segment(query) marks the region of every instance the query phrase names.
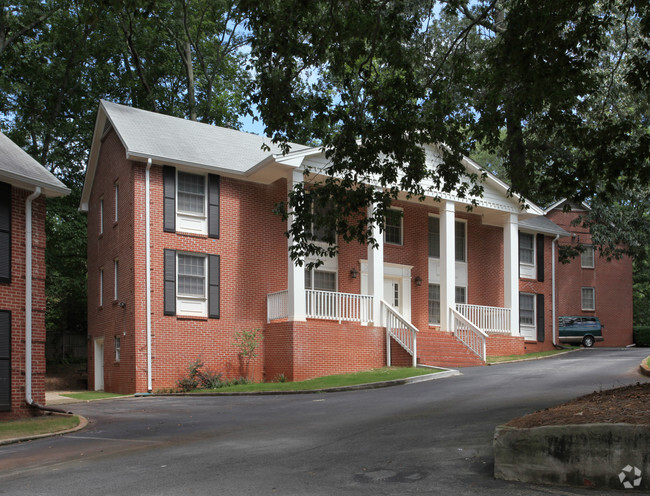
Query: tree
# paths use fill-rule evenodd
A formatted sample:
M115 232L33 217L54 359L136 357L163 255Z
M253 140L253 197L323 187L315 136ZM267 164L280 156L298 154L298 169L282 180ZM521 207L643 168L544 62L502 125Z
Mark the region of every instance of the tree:
M251 89L268 134L285 148L308 129L311 138L322 146L329 161L328 176L309 190L297 185L282 211L295 211L293 259L336 252L336 246L323 250L314 244L304 228L313 220L309 204L330 202L333 215L320 219L348 240L373 241L369 228L374 223L382 225L386 209L400 190L420 198L424 178L443 192L458 187L462 196L481 194L480 176L473 176L470 186L461 181L466 173L460 162L462 155L471 155L479 142L489 152L496 152L503 162L512 190L542 203L564 196L580 202L597 194L605 199L619 188L650 180L647 82L648 6L635 0L621 2L538 0L447 1L443 2L359 0L355 1L323 0L310 2L269 0L263 1L240 0L249 20L255 81ZM423 144L441 144L442 167L427 168ZM368 219L354 214L373 202L378 205L377 213Z

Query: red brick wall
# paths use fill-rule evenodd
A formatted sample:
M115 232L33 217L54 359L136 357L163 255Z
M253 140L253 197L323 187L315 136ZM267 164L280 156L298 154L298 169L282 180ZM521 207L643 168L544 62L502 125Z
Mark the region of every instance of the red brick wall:
M25 400L25 369L26 365L25 346L25 199L32 192L12 187L11 251L11 268L12 272L11 283L0 283L0 310L11 310L11 373L12 403L10 412L0 412L0 420L4 420L40 414L40 411L27 406ZM38 404L45 405L45 338L45 217L46 208L44 196L39 196L32 204L32 381L32 400Z
M633 317L633 268L632 259L628 257L609 261L599 256L596 249L594 269L581 268L581 258L577 257L566 264L557 263L557 272L558 316L569 315L596 315L604 326L603 335L606 340L596 346L625 346L632 343ZM576 235L575 238L560 238L559 245L589 244L591 240L588 230L580 226L572 226L571 222L585 212L572 211L565 213L558 208L548 213L548 218L566 230ZM595 287L596 312L581 310L581 287Z
M524 338L520 336L512 336L491 334L486 341L486 352L487 356L498 356L521 355L525 354L527 350L524 348L532 343L524 343Z

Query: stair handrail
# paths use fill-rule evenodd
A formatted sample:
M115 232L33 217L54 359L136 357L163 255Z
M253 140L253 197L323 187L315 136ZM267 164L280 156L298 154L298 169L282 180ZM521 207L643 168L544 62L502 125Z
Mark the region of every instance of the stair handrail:
M417 334L419 330L389 304L385 300L381 299L382 315L382 325L386 327L387 364L389 367L391 364L390 340L391 336L397 343L401 345L403 349L413 357L413 366L417 366ZM391 321L394 319L399 325L399 327L393 325Z
M453 320L452 327L454 335L461 341L484 362L486 361L486 342L488 335L454 308L450 307L449 309ZM467 328L458 329L457 322L463 323Z

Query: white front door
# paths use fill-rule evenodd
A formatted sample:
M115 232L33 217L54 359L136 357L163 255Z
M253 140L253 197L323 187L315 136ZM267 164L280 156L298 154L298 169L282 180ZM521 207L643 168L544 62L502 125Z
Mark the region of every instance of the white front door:
M95 362L94 373L94 389L97 391L104 391L104 338L99 338L95 339L94 346L94 356Z
M403 300L404 300L401 289L401 280L394 278L384 278L384 298L386 302L390 304L393 308L403 315Z

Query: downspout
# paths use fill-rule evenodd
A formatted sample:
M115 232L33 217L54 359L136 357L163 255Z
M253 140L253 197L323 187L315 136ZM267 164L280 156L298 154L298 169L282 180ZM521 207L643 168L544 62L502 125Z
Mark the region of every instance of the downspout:
M556 235L555 239L552 242L552 343L555 347L557 346L556 339L556 278L556 270L555 247L560 235Z
M32 202L41 195L41 187L36 187L34 191L26 198L25 209L25 400L28 405L43 410L64 413L69 413L62 410L43 406L34 402L32 396L32 289Z
M152 164L152 160L150 157L147 162L146 171L146 190L145 195L146 201L145 216L146 220L145 233L145 241L146 245L145 249L146 259L146 310L147 354L147 389L150 394L152 390L152 371L151 336L151 271L150 248L150 169Z

